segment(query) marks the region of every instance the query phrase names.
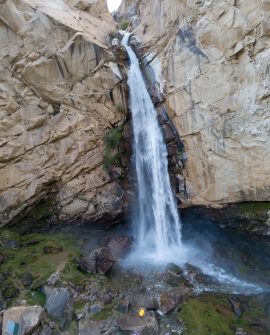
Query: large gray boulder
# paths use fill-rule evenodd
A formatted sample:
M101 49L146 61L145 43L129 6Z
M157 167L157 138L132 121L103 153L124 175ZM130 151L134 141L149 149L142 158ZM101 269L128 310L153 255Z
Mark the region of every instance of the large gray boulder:
M3 321L2 334L6 334L6 331L8 323L9 322L17 325L19 329L19 334L22 335L31 334L38 326L41 323L44 312L44 308L40 306L25 306L23 307L14 307L9 309L5 311L3 317Z
M66 325L72 320L73 313L73 309L72 298L70 293L68 289L64 288L47 288L45 289L46 299L46 303L45 307L49 315L59 320L61 324L60 325L64 327Z

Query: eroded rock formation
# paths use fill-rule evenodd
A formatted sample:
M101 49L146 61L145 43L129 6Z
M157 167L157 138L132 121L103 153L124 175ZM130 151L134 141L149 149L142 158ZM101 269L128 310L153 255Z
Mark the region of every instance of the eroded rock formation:
M178 178L184 180L188 198L180 196L183 205L201 204L215 206L233 202L269 200L270 194L270 132L270 92L269 81L270 51L270 0L218 0L200 1L190 0L186 1L172 0L165 1L149 0L130 1L124 0L118 15L119 20L128 20L132 23L136 39L141 42L141 53L145 55L144 60L154 69L160 89L165 94L166 100L165 106L184 143L188 158L184 172Z
M0 3L0 38L1 42L0 61L0 226L26 217L33 207L37 209L31 221L36 221L45 215L56 221L83 220L94 220L107 216L113 218L122 212L123 198L123 191L117 178L104 169L103 164L106 145L104 139L110 129L123 125L126 115L126 86L124 81L125 75L117 63L117 57L111 52L109 35L117 26L108 11L105 0L64 1L60 0L7 0Z

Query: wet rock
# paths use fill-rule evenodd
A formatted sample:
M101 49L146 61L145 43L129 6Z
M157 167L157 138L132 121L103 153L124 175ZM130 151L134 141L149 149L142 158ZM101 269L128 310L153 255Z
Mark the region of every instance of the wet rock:
M210 284L218 284L217 280L213 277L210 276L203 273L201 269L188 263L184 265L184 271L185 273L191 281L196 281L196 282L209 285Z
M106 246L110 251L112 256L116 258L120 258L120 259L126 256L131 249L133 242L131 238L126 236L118 236L114 237L109 237L106 242Z
M126 49L120 45L114 48L114 51L117 61L122 61L124 62L128 60L129 59Z
M29 273L27 272L22 275L22 280L21 278L22 284L26 287L28 287L32 285L33 281L33 276Z
M55 288L51 289L49 288L45 288L46 299L46 303L45 307L47 311L50 316L60 320L61 324L63 327L71 321L73 312L73 305L71 301L71 295L68 289L64 288Z
M53 243L48 243L48 244L44 246L43 250L45 254L57 254L61 252L63 250L62 246L57 245Z
M175 288L168 291L160 295L158 302L159 304L159 309L160 309L162 313L166 314L175 308L188 297L189 292L189 288L184 287L182 288Z
M102 306L98 304L93 304L95 305L90 306L89 311L91 314L96 314L102 311L103 309L103 307Z
M159 333L159 329L157 320L155 317L154 312L147 312L145 316L144 317L140 317L136 315L133 315L129 314L120 319L118 324L120 330L129 335L137 333L141 335L158 335Z
M102 274L106 274L111 268L115 261L111 254L109 249L107 248L101 248L93 250L89 256L84 256L78 257L74 260L79 270L90 273L95 274L99 273Z
M38 306L30 306L26 307L14 307L9 309L4 312L2 333L5 334L5 330L7 325L8 320L11 320L15 322L19 325L19 333L20 335L29 334L35 330L37 328L41 321L44 313L44 309L42 307Z
M170 263L169 265L168 263L167 270L168 271L178 275L182 274L183 270L180 267L173 263Z
M129 313L130 301L128 300L124 300L122 301L117 305L116 310L121 313L123 314L127 314Z

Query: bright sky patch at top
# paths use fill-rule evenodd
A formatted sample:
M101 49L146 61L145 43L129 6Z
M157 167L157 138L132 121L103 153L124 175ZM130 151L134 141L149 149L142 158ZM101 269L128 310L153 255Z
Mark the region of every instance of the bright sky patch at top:
M122 1L123 0L107 0L109 11L112 12L116 10L117 10L120 5Z

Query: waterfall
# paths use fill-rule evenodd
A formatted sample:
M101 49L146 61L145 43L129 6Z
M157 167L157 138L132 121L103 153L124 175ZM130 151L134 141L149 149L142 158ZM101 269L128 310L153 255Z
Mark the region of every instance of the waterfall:
M128 84L130 91L130 105L132 113L133 122L135 164L137 183L137 191L138 195L134 221L134 231L136 248L135 253L139 258L144 258L159 262L170 261L177 256L175 251L181 246L181 226L173 193L171 188L168 167L167 149L163 137L162 131L159 125L156 111L146 87L140 68L138 59L129 44L130 33L126 33L122 41L122 45L126 48L130 61L130 66L128 74Z

